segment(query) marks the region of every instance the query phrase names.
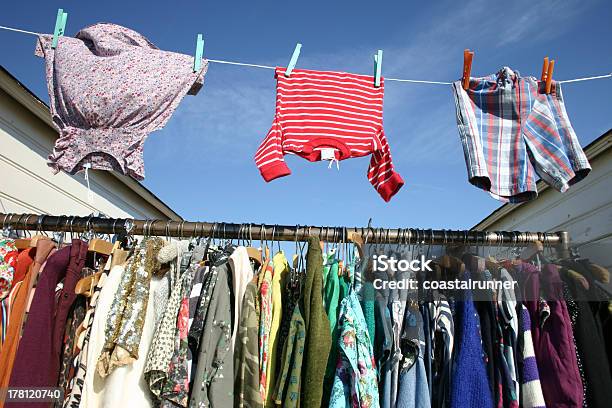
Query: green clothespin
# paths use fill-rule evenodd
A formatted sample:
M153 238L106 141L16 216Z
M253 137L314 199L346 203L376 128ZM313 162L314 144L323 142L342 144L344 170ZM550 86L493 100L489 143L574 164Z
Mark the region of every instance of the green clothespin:
M63 9L59 8L57 14L53 37L52 42L52 47L54 50L57 46L59 37L64 35L67 18L68 13L63 12Z
M286 69L285 74L286 77L290 77L290 75L292 71L295 67L301 50L302 44L298 43L297 44L295 48L290 61Z
M202 34L197 34L196 50L194 58L194 63L193 70L194 72L198 72L201 68L202 57L203 57L204 42Z
M377 53L374 57L375 74L374 75L375 79L374 80L374 86L376 87L380 87L381 78L382 66L382 61L383 51L379 49Z

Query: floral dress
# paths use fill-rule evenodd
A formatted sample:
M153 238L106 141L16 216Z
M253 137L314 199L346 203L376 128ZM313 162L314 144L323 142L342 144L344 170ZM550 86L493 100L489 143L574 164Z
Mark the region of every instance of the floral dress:
M357 408L375 408L380 407L376 369L372 346L364 315L355 291L351 290L348 296L341 301L339 309L338 327L340 335L338 339L339 352L333 386L329 403L329 407L334 408L346 407Z

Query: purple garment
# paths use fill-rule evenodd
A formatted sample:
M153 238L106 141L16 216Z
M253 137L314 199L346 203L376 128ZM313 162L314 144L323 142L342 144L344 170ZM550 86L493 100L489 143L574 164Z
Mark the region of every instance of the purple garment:
M167 122L182 99L187 93L195 95L201 87L209 63L205 60L199 72L193 72L193 56L160 50L141 34L127 28L113 24L99 23L85 28L77 33L76 38L60 37L56 49L51 49L52 35L39 35L35 55L45 58L47 83L53 120L60 133L48 163L56 173L62 170L73 175L89 166L94 169L114 170L140 180L144 178L143 145L148 134L163 127Z
M562 408L581 407L583 403L583 394L582 383L578 369L571 325L566 303L563 299L562 282L556 265L550 264L543 266L541 273L536 266L528 263L523 263L517 267L522 273L521 279L524 290L524 303L528 310L531 320L531 328L534 348L541 384L546 406ZM545 314L540 308L540 295L545 298L548 310Z
M85 263L88 247L84 241L74 240L71 246L64 247L56 252L49 258L37 284L27 320L17 353L10 381L10 387L49 387L57 385L60 365L60 357L68 312L76 296L75 287ZM56 304L55 290L58 283L63 280L63 287L59 293L59 298ZM27 404L33 408L48 406L48 403Z

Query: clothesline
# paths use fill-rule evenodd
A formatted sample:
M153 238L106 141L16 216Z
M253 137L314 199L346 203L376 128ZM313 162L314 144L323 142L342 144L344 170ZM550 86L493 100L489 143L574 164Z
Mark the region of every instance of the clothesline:
M233 65L266 69L274 70L276 67L272 66L239 62L213 59L207 59L207 61L214 63ZM385 81L389 81L411 83L431 84L440 85L451 85L452 82L435 81L392 78L385 77ZM598 79L612 78L612 72L607 74L595 76L578 78L567 80L557 81L557 83L569 83L586 81ZM39 36L44 34L31 31L10 27L0 25L0 29L21 33Z

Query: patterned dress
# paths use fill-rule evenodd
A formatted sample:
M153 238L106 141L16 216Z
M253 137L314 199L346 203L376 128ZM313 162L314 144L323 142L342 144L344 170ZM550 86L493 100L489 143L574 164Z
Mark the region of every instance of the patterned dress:
M269 348L270 344L269 340L272 321L272 292L271 287L272 283L273 267L269 263L266 268L260 290L260 306L261 310L259 332L259 354L260 376L260 392L262 400L266 400L268 390L266 389L267 377L267 368L270 352Z
M335 408L342 407L371 408L380 407L377 377L372 346L363 313L356 293L354 291L341 301L338 324L340 333L338 341L339 352L338 361L329 406Z

